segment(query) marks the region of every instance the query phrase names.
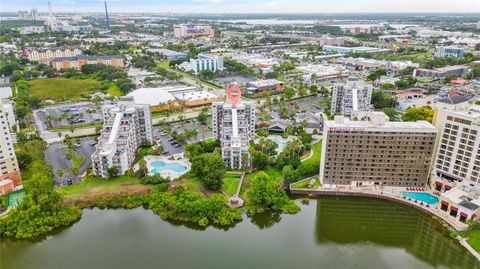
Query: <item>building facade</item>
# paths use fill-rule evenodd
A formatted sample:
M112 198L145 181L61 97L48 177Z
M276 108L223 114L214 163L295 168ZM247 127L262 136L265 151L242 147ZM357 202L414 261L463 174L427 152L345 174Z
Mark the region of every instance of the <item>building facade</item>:
M7 117L3 108L3 104L0 99L0 195L8 193L14 190L14 187L21 185L22 181L19 167L17 161L14 149L13 142L11 135Z
M149 105L135 104L132 97L124 97L115 105L108 105L103 107L102 110L104 121L104 125L100 135L96 149L92 157L93 171L95 175L107 178L111 176L111 168L117 168L117 175L124 175L129 169L135 159L137 150L141 145L149 145L153 143L151 114Z
M78 56L68 57L55 58L52 62L53 67L57 70L68 69L72 68L75 69L80 70L83 65L88 64L100 64L123 68L124 64L122 56L118 55L97 55L93 56L89 55L76 55Z
M436 109L434 123L439 131L438 138L438 144L436 150L435 162L432 172L432 188L441 193L449 190L453 188L460 182L473 182L480 183L480 106L476 105L470 105L456 108Z
M232 169L240 169L245 167L249 167L250 163L249 142L254 139L255 125L255 115L256 111L254 102L244 102L227 101L223 102L216 102L212 103L212 130L214 137L220 140L222 155L226 165ZM240 88L236 86L231 86L228 91L234 91L239 101L241 94Z
M438 79L443 79L450 75L454 75L463 76L467 74L469 69L465 66L461 65L457 65L455 66L448 66L440 68L430 69L418 69L418 68L413 71L413 77L430 77Z
M362 83L355 77L349 77L345 83L335 84L332 91L331 115L342 115L350 119L357 117L360 112L368 111L372 109L371 103L372 91L372 86Z
M435 56L436 57L449 57L462 58L464 55L464 49L459 47L447 46L438 46L440 47L436 47Z
M175 37L182 38L188 37L203 36L214 37L215 33L214 29L211 26L207 25L188 26L186 25L178 25L174 26L174 33Z
M435 143L437 130L433 125L425 121L409 122L389 122L388 116L381 112L367 112L366 116L370 119L363 121L352 121L342 116L336 116L334 121L324 121L322 155L320 169L320 178L322 185L327 186L347 185L352 186L372 186L376 185L400 187L425 186L429 175Z
M191 59L190 62L190 67L193 72L197 75L198 74L203 70L207 70L208 69L212 71L212 72L216 72L218 70L223 70L223 56L206 54L199 54L197 58L198 59Z
M65 47L51 48L24 48L22 51L23 57L27 58L28 60L43 63L49 63L56 58L71 57L77 56L82 54L81 48L77 47L69 47L63 46Z

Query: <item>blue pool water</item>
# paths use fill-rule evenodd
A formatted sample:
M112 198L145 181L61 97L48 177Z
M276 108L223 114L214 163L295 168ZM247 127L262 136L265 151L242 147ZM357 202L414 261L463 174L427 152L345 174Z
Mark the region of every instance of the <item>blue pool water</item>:
M286 141L282 141L274 138L270 140L272 140L275 144L277 144L280 149L286 148L285 147L287 143Z
M421 201L428 204L434 204L438 202L439 200L438 198L428 193L422 192L402 192L403 196L416 200Z
M178 163L170 163L168 164L162 161L155 161L151 163L151 166L155 169L151 170L152 175L153 174L155 174L159 173L164 170L171 170L175 172L183 172L187 170L187 167Z

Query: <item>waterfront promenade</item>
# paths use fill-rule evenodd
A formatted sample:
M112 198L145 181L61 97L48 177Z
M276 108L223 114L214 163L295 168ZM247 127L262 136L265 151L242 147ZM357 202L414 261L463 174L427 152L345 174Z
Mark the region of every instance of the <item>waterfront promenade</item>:
M419 210L423 212L437 217L445 222L452 228L457 231L463 231L469 229L468 225L454 220L451 216L437 208L437 204L430 205L413 199L404 198L401 193L408 191L406 188L402 188L394 187L396 188L380 187L347 187L343 188L331 187L332 188L320 187L317 189L305 189L293 188L291 185L290 192L291 194L304 195L309 195L316 196L314 195L346 196L353 196L370 197L388 200L402 204Z

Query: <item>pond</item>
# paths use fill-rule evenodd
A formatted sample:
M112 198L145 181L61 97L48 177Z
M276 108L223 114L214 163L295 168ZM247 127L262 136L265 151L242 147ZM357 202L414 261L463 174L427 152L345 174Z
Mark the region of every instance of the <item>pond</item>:
M448 231L430 217L412 209L386 201L366 198L323 197L302 206L302 211L295 215L262 214L249 219L245 215L243 221L227 229L211 227L204 229L179 223L164 221L150 211L139 208L131 210L109 210L91 209L85 210L80 221L47 237L33 241L1 239L1 269L23 268L34 268L163 268L354 268L394 268L480 268L477 260L454 240L449 237Z

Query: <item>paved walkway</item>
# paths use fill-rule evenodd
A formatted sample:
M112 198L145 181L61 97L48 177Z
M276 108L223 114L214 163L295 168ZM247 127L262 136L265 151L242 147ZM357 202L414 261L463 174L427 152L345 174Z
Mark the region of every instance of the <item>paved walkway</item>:
M480 261L480 254L468 244L467 239L468 238L464 238L459 236L457 238L462 245L475 257Z

